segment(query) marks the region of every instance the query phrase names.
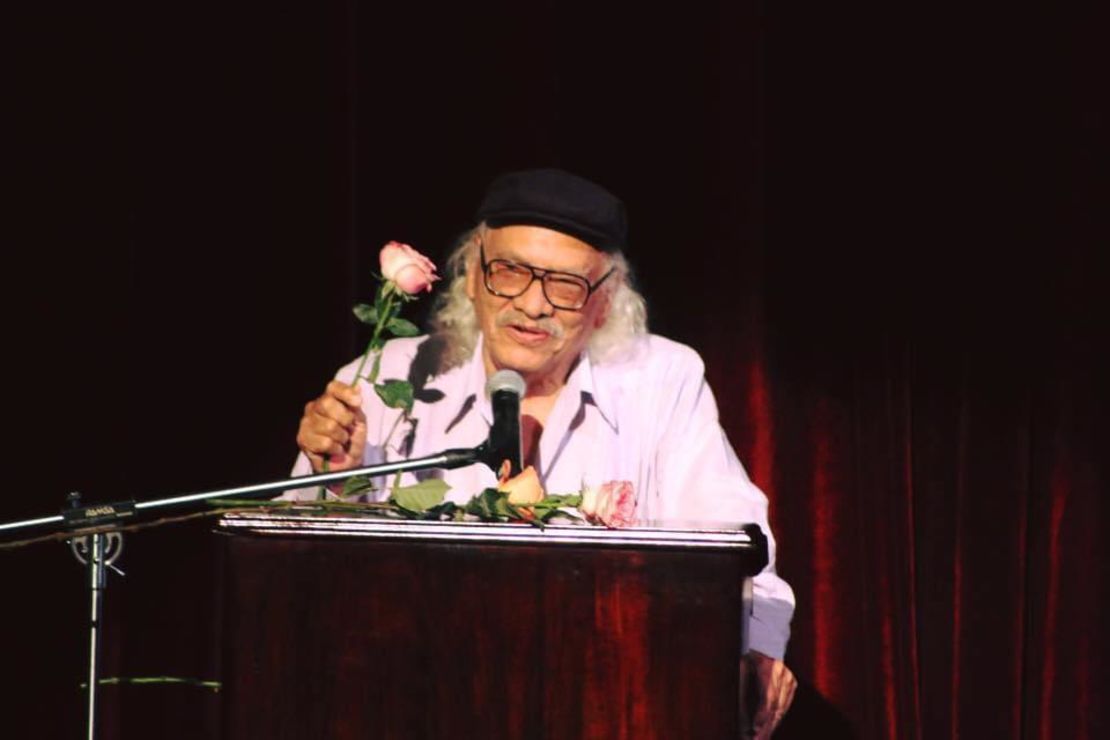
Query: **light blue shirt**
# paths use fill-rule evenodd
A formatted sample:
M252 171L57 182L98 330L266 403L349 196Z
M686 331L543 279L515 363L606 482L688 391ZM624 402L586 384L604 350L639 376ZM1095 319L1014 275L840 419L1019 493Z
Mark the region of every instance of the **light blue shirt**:
M637 520L654 525L727 527L756 522L768 536L769 564L753 581L753 607L748 646L777 659L784 655L795 600L790 586L775 574L775 545L768 522L766 497L751 481L719 425L716 402L704 378L704 363L692 348L652 334L641 339L615 359L594 363L585 352L567 379L545 423L534 463L545 490L551 494L572 493L610 481L631 481L637 497ZM486 376L480 341L470 360L428 380L414 405L411 424L401 419L400 411L386 407L371 388L362 385L362 398L368 429L363 465L435 454L451 448L473 448L487 439L492 419L490 402L485 393ZM456 469L417 472L416 477L441 476L451 487L447 498L461 504L485 488L497 485L495 473L482 464ZM428 337L390 340L383 351L379 379L407 379L417 351ZM302 453L295 464L293 475L309 475L312 466ZM341 369L336 377L349 383L357 368L357 360ZM315 489L290 492L286 497L315 497ZM371 499L386 499L385 481ZM401 482L415 482L408 473Z

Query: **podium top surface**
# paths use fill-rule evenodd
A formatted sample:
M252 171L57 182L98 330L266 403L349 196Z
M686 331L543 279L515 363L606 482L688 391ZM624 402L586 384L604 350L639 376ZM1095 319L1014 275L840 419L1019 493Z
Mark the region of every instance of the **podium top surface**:
M610 546L644 548L670 548L750 551L760 549L762 536L758 529L750 525L734 528L681 528L666 526L644 526L616 529L580 524L548 524L541 528L530 524L407 520L290 510L279 512L250 512L225 514L217 526L222 532L261 535L309 536L343 538L375 538L380 539L540 545Z

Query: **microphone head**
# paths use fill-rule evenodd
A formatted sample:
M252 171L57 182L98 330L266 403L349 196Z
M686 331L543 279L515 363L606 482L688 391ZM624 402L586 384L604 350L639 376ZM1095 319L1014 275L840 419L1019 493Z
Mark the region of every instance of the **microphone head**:
M485 389L488 397L492 397L494 393L501 391L508 391L520 397L524 395L526 388L526 384L524 379L521 374L516 371L509 369L503 369L492 375L488 380Z

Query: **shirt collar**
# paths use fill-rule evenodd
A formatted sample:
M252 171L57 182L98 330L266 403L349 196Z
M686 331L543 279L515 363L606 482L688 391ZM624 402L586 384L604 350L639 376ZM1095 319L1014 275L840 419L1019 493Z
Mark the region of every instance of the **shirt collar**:
M597 383L596 378L597 370L594 366L587 351L582 353L580 360L568 379L567 389L580 395L583 403L592 403L614 432L618 431L617 418L612 409L612 400L610 394L604 386Z

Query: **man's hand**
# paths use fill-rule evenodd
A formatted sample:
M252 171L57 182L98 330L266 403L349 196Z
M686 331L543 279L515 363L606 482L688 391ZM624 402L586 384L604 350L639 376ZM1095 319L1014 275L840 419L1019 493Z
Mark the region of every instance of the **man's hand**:
M366 419L361 407L361 395L359 390L334 379L320 397L306 404L297 435L297 444L309 459L314 471L321 472L327 459L329 471L339 471L354 468L360 464L367 433Z
M743 658L743 669L749 681L754 679L758 693L758 705L755 712L753 726L755 740L768 740L788 709L793 699L797 683L795 677L782 660L777 660L756 651L749 651Z

